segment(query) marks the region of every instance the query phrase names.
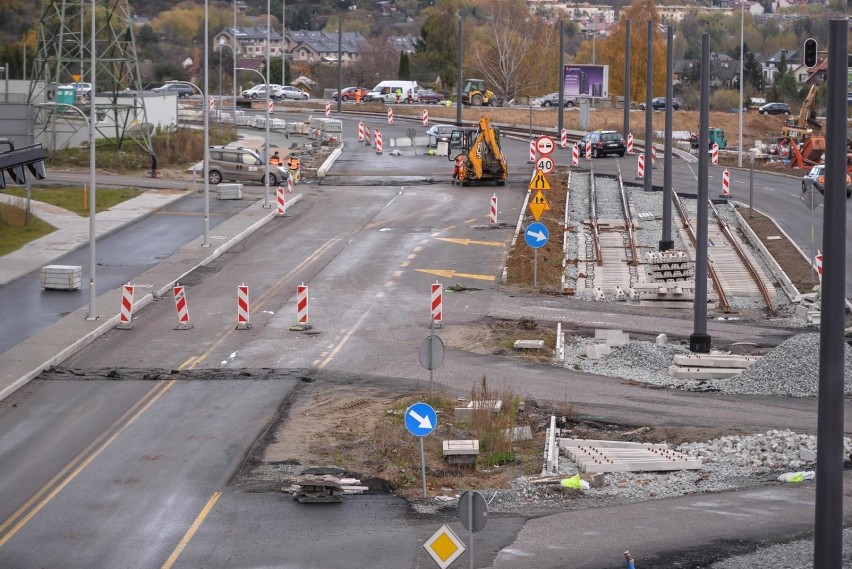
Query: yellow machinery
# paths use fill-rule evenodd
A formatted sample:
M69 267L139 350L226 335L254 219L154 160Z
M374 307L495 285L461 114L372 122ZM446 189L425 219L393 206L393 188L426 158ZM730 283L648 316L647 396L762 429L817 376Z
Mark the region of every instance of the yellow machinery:
M484 79L466 79L462 94L462 102L464 105L481 106L485 105L494 107L498 106L502 106L502 98L495 95L495 93L487 89Z
M782 135L779 139L779 143L789 146L790 167L795 168L808 168L820 162L825 151L825 138L822 134L822 124L816 118L816 105L817 85L812 85L798 115L799 116L788 119L782 129Z
M449 145L450 151L448 158L453 161L460 153L463 158L459 174L459 179L462 185L469 185L473 182L493 181L499 186L505 185L508 175L508 168L500 146L500 137L499 128L491 125L490 120L486 117L480 117L478 128L468 128L453 130Z

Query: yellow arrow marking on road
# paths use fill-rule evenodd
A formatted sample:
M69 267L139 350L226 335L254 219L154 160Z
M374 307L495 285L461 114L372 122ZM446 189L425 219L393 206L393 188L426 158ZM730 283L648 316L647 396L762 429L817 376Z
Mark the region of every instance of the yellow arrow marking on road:
M498 247L502 247L506 244L502 242L482 241L460 238L436 238L439 240L462 245L480 245Z
M416 271L434 275L437 276L447 278L466 278L480 280L494 281L495 277L492 275L483 275L459 273L453 270L423 269L415 269Z

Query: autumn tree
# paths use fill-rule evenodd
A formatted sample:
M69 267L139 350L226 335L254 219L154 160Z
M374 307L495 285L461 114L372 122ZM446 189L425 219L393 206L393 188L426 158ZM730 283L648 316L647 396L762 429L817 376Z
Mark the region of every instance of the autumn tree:
M490 0L478 5L478 11L482 22L474 34L475 40L466 45L465 66L476 76L485 79L490 88L508 101L532 90L540 90L539 86L558 75L558 30L530 14L525 0Z
M644 101L646 97L647 53L647 21L654 22L653 30L652 49L653 57L652 96L665 92L666 70L666 39L659 26L659 18L654 0L638 0L625 9L618 24L613 30L609 37L598 39L596 47L596 64L609 65L609 93L615 95L622 95L624 91L624 66L626 29L625 20L631 20L630 49L630 101ZM576 62L581 63L591 63L591 41L586 41L576 56Z
M443 0L422 11L423 24L420 30L420 39L416 46L416 52L412 59L412 67L416 73L415 76L422 79L424 75L431 81L435 80L445 89L452 89L456 84L458 51L457 38L458 20L457 16L463 9L462 3L458 0ZM468 13L466 8L462 16Z

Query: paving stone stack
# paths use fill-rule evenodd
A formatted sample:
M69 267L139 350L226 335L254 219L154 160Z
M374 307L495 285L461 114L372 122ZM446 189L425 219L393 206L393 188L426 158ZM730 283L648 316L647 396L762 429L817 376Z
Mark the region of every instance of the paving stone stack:
M692 281L694 277L694 270L692 262L684 251L670 250L671 251L659 252L653 251L647 252L646 257L650 272L651 277L654 282L669 283L675 283L688 281Z
M295 499L302 503L335 503L342 502L342 497L344 491L339 478L328 474L322 475L308 474L299 476L295 482L297 486L293 495Z

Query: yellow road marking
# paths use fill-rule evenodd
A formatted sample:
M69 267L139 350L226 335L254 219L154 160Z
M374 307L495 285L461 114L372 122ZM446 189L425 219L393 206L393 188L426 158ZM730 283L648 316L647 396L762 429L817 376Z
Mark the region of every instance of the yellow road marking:
M330 354L318 367L320 369L324 368L341 350L355 332L370 313L370 309L368 308L355 324L346 334L337 345Z
M400 266L404 268L408 267L410 265L410 261L404 261Z
M76 456L46 484L0 525L0 548L19 531L66 486L128 427L168 390L178 381L176 380L160 381L123 414L105 431Z
M213 507L221 495L221 491L216 491L198 515L195 520L172 553L161 568L163 569L170 569L183 551Z
M492 275L484 275L460 273L453 270L423 269L415 269L416 271L434 275L446 278L466 278L480 280L494 281L495 277Z
M439 237L438 240L439 240L456 244L467 245L480 245L498 247L504 247L506 243L502 242L484 241L467 239L461 238L443 238Z

